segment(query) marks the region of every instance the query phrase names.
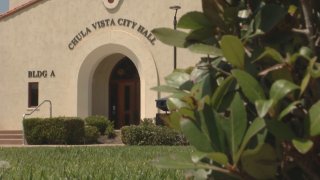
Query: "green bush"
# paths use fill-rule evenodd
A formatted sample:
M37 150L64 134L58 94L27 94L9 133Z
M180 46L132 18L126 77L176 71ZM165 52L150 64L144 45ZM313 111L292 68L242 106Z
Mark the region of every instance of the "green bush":
M25 138L28 144L79 144L83 142L84 136L84 123L81 119L77 118L71 118L59 117L57 118L36 118L24 119L23 123Z
M114 129L114 122L112 122L108 120L107 121L107 127L105 131L105 135L110 138L112 138L116 136Z
M145 126L153 126L155 121L154 118L144 118L144 119L140 121L140 125Z
M83 139L85 135L84 122L82 119L78 118L65 118L64 124L66 131L66 143L69 144L79 144L83 143Z
M101 135L105 135L110 136L108 135L112 136L114 133L114 127L113 122L112 122L105 117L103 116L90 116L85 119L86 125L92 126L96 127L99 131Z
M29 119L25 119L23 120L24 136L26 137L24 137L28 144L42 144L43 140L42 130L41 123L43 119L39 118L31 118Z
M167 127L157 126L149 124L146 124L137 126L136 125L128 126L121 128L121 138L123 143L129 145L186 145L187 143L185 138L179 133L178 132L168 128Z
M97 139L99 138L100 134L98 128L94 126L85 126L85 139L84 143L86 144L90 144L97 143Z
M61 118L47 118L49 119L44 119L41 128L42 134L44 138L43 144L66 144L66 130L64 126L64 120Z

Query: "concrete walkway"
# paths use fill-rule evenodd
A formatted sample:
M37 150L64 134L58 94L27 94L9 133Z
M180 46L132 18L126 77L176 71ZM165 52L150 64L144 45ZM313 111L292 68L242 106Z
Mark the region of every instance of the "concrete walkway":
M110 147L125 146L125 144L89 144L87 145L0 145L0 148L25 148L42 147L72 147L70 148L75 147Z
M10 135L15 134L19 134L19 138L22 139L18 142L20 143L12 143L11 141L8 143L1 143L1 141L0 142L0 148L12 148L10 147L19 148L23 148L42 147L107 147L126 146L122 143L121 136L121 131L119 130L115 130L116 136L113 138L109 138L105 136L100 136L97 140L97 142L100 144L93 144L73 145L30 145L26 144L26 145L23 144L23 140L22 131L0 131L0 140L4 140L1 137L1 135L3 135L9 134Z

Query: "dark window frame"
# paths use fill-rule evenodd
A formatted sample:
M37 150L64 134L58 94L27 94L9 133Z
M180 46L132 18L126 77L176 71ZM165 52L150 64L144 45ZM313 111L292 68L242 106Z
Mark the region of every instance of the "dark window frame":
M28 85L28 107L30 108L37 107L39 104L39 82L29 82ZM36 89L33 89L34 86L36 86Z

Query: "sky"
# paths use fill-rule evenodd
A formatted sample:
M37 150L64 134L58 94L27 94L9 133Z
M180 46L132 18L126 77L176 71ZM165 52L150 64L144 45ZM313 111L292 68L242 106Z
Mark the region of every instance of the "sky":
M9 7L9 0L0 0L0 13L4 13L4 12L8 11Z

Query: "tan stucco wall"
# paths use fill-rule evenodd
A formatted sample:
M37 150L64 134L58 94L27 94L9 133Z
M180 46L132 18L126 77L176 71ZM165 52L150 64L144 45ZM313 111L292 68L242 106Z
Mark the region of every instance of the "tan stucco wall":
M111 55L119 53L129 57L137 67L141 80L141 118L148 117L154 117L157 111L154 100L158 98L158 94L150 89L158 84L157 71L160 77L160 83L164 83L162 79L172 71L173 63L173 55L172 48L157 41L154 46L143 36L135 30L127 27L114 26L93 31L87 36L71 51L68 47L69 42L82 30L99 20L124 18L132 20L150 30L157 27L172 27L174 12L168 8L175 3L170 0L155 1L145 0L138 1L134 0L125 0L117 12L108 12L100 0L45 0L0 21L0 80L1 84L0 93L0 129L21 129L22 114L28 112L27 104L28 100L28 82L39 82L40 87L39 94L39 102L46 99L53 100L53 116L79 116L84 117L92 113L92 90L93 78L99 63ZM186 50L178 49L178 67L187 67L193 64L198 60L198 56L190 53ZM183 8L179 11L178 16L190 10L196 10L201 8L201 1L179 0L179 4ZM30 70L46 70L50 72L54 70L56 78L27 78ZM48 109L46 104L34 116L48 116ZM109 69L105 63L104 68Z

